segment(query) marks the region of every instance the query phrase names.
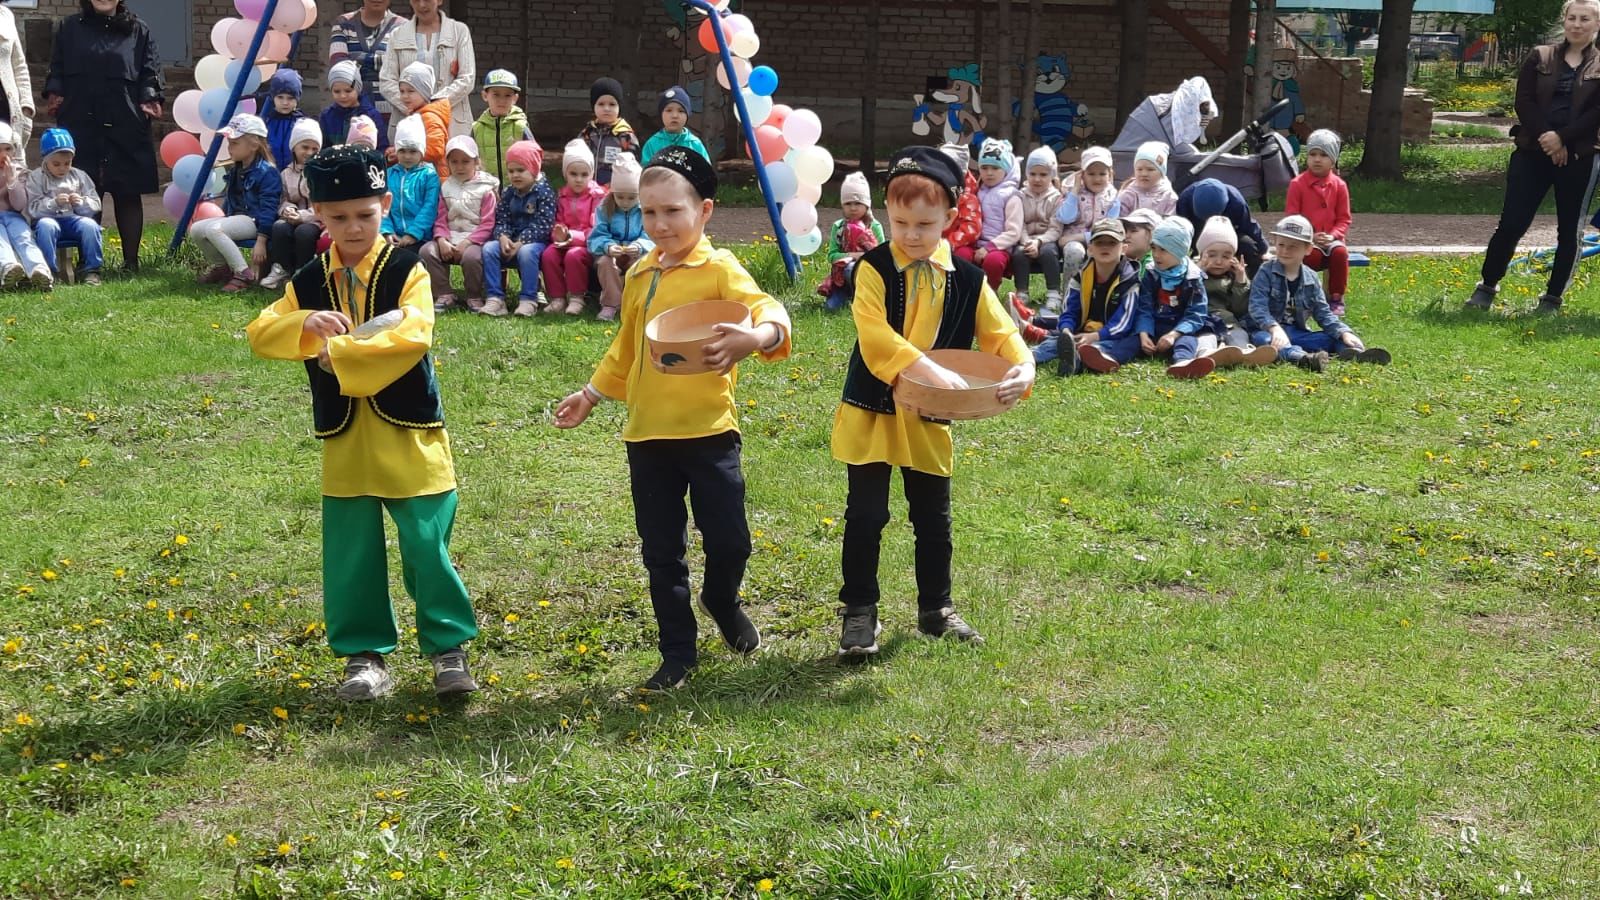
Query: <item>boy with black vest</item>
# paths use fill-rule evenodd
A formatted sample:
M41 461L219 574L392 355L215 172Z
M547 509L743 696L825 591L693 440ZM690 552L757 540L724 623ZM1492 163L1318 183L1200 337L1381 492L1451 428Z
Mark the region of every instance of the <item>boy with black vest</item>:
M380 240L380 225L390 206L383 156L371 149L344 145L319 152L304 167L312 207L324 223L334 244L291 278L284 295L246 329L253 351L263 358L303 361L310 380L316 437L323 439L323 583L326 629L332 651L349 659L337 695L346 701L371 700L392 692L395 682L384 660L399 640L390 599L382 514L386 508L396 525L407 587L415 601L419 645L433 660L435 693L446 698L477 691L461 645L477 635L476 617L464 586L451 564L448 549L457 503L455 475L430 350L434 318L428 275L414 252Z
M866 253L857 265L852 310L858 334L832 432L832 455L847 464L849 482L842 556L843 585L839 594L843 621L839 656L862 657L877 653L880 536L889 519L888 498L892 468L900 467L914 532L919 633L981 643L981 635L955 613L951 601L951 537L950 482L954 454L948 424L923 418L895 404L893 388L903 374L940 386L963 389L968 385L959 375L931 361L924 350L978 348L1014 363L995 390L999 403L1013 404L1032 387L1035 365L1011 318L986 283L983 269L954 257L942 233L954 223L966 180L960 166L933 147L907 147L891 159L886 196L891 240Z
M751 549L734 390L737 363L756 352L766 361L784 360L790 353L790 322L784 307L760 288L731 252L714 248L703 233L714 208L717 177L711 162L687 147L668 147L646 165L639 179L639 203L654 249L629 268L622 295L618 332L587 386L563 399L554 418L558 428L576 428L605 397L625 402L628 413L624 431L635 516L658 632L662 664L642 687L654 692L682 686L697 663L697 629L686 562L687 491L702 538L706 565L699 604L717 624L727 646L742 654L754 653L761 646L760 634L745 612L738 593ZM654 360L646 341L646 323L667 311L712 298L747 305L751 325L727 324L712 326L717 335L702 347L710 371L686 375L668 374L673 354Z

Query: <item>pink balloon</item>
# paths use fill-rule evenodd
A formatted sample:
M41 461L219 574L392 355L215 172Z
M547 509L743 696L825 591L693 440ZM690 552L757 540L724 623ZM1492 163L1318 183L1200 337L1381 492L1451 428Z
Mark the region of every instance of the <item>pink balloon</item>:
M783 159L788 150L788 146L781 131L777 128L770 125L761 125L756 128L756 141L765 162L772 163Z
M211 43L214 50L219 54L231 57L227 41L227 36L234 24L240 20L231 17L220 19L213 27L211 33Z
M766 125L772 126L781 130L784 122L793 111L792 107L782 104L775 104L765 122Z
M304 6L295 0L279 0L278 4L270 21L271 28L283 32L292 32L300 29L304 23L305 15ZM258 15L250 18L259 18ZM241 3L248 0L240 0Z
M267 0L235 0L234 5L242 18L248 19L259 20L267 7Z
M237 112L242 112L252 114L257 114L257 100L251 97L241 98L237 106Z
M205 153L199 141L194 135L183 131L169 133L162 141L160 147L160 153L163 161L169 168L175 165L178 160L187 155Z
M226 54L235 59L244 58L248 53L255 32L259 24L258 20L244 19L238 19L233 22L226 35Z
M279 30L269 30L265 36L258 58L277 61L287 60L291 46L291 40L288 34Z
M194 222L215 218L219 218L224 215L223 210L215 203L208 201L204 201L198 205L192 218Z
M203 92L198 90L188 90L179 94L173 103L172 112L174 120L184 130L197 133L205 127L200 111L200 102Z
M727 40L731 44L735 35L754 30L753 22L746 16L742 14L735 14L722 19L722 29Z

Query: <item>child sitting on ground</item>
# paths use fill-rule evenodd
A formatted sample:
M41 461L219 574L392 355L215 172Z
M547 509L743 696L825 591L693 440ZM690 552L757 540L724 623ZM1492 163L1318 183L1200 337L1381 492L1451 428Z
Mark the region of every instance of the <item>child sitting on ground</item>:
M621 154L613 167L613 179L610 190L597 212L592 230L587 241L602 287L599 321L614 321L619 313L626 274L633 265L653 248L654 244L644 231L642 213L638 200L638 187L641 169L631 154Z
M488 316L500 317L508 315L505 299L508 291L504 265L513 262L521 278L515 315L524 317L536 315L540 301L539 280L543 253L549 243L558 212L558 202L555 192L542 172L543 151L535 140L523 140L507 149L506 170L507 184L501 192L495 211L495 224L491 240L483 246L485 288L488 296L481 311Z
M1209 318L1203 275L1188 255L1195 236L1188 220L1178 216L1170 216L1162 221L1152 232L1152 267L1144 272L1141 281L1141 300L1146 310L1139 327L1143 351L1150 356L1170 355L1172 361L1167 370L1169 376L1186 379L1200 378L1211 373L1216 365L1208 356L1217 346L1217 338Z
M1163 217L1173 215L1176 209L1178 197L1167 177L1167 162L1170 155L1170 149L1167 144L1157 141L1149 141L1140 145L1135 154L1134 176L1118 195L1119 214L1125 217L1135 210L1148 209Z
M482 246L494 230L497 181L479 169L479 149L471 137L459 134L447 143L447 161L452 175L441 184L437 213L431 239L421 250L420 257L430 277L436 313L448 310L456 305L456 297L450 282L450 265L459 263L463 272L467 307L473 311L481 310L485 297Z
M296 122L290 140L291 163L281 171L282 197L278 221L274 223L269 244L269 254L272 260L271 271L260 281L263 289L274 290L315 256L323 230L322 224L312 209L304 178L304 166L321 148L322 138L317 120L302 118Z
M640 148L639 139L631 127L621 116L620 102L624 92L620 83L610 77L602 77L592 85L590 94L594 117L581 131L578 140L587 146L592 161L590 165L592 180L602 187L609 185L615 160L620 153L638 153Z
M661 664L642 688L660 692L682 686L697 663L697 627L686 560L688 511L683 500L687 490L706 559L699 605L716 623L726 645L745 656L761 648L761 635L746 613L739 593L751 548L734 389L738 363L755 352L768 362L785 359L790 353L790 322L783 305L765 293L728 250L715 249L703 234L714 209L717 176L710 162L688 148L672 147L657 155L641 175L640 200L645 216L659 224L657 247L643 258L625 287L620 327L589 383L563 400L556 411L555 424L562 429L579 427L605 397L625 402L628 414L623 428L637 525L659 637ZM717 336L702 347L710 371L682 378L666 373L672 357L645 359L647 322L670 310L713 298L747 305L751 324L714 325Z
M1010 255L1023 234L1022 200L1018 197L1019 187L1013 171L1017 163L1010 142L992 138L984 141L980 154L978 199L982 214L982 228L980 237L975 246L957 252L957 256L980 266L984 271L991 290L997 290L1001 281L1010 270Z
M268 129L268 145L273 158L280 170L294 162L292 133L295 125L307 117L299 108L303 91L303 80L297 71L287 68L279 68L270 79L264 91L268 101L266 113L263 117Z
M818 285L817 293L825 297L825 310L837 311L850 303L853 286L853 271L860 257L884 241L883 229L872 215L870 188L864 173L854 172L846 176L841 186L841 206L844 217L832 224L828 245L830 267L828 276Z
M1200 254L1200 267L1206 278L1204 284L1208 301L1209 317L1220 332L1221 346L1210 355L1218 368L1240 365L1257 366L1269 364L1277 359L1277 351L1270 346L1254 346L1251 342L1249 311L1251 281L1244 260L1237 253L1238 238L1231 221L1225 216L1217 215L1209 219L1196 241Z
M950 245L956 255L970 260L973 249L981 236L983 224L982 211L978 196L979 184L970 170L970 148L964 144L947 143L940 147L940 151L957 164L964 176L963 189L956 208L956 217L944 230L942 236Z
M41 166L29 175L27 184L37 246L45 263L55 272L57 264L59 242L63 237L78 244L79 268L82 284L93 286L100 285L103 260L102 227L94 217L101 209L100 195L91 177L85 172L74 167L75 144L70 133L62 128L49 128L40 139Z
M654 134L644 145L644 161L648 162L656 154L670 146L682 146L695 151L709 160L709 154L701 140L688 129L687 123L690 112L691 97L683 87L674 85L662 93L659 103L659 115L662 121L662 130Z
M424 163L425 128L419 116L413 115L402 120L396 128L394 145L397 162L387 170L387 183L392 199L381 226L382 233L390 242L409 249L421 250L420 245L431 238L435 227L439 198L440 180L434 169Z
M585 141L573 140L564 149L562 168L565 182L558 196L558 213L549 244L542 253L541 268L549 301L544 310L546 314L566 313L575 317L584 311L593 259L588 249L587 238L595 220L595 214L606 194L605 189L591 179L595 170L595 159Z
M1044 308L1050 312L1059 312L1061 305L1061 265L1058 242L1062 228L1056 219L1063 194L1054 186L1057 175L1057 158L1054 150L1047 145L1032 150L1027 158L1024 188L1018 193L1023 215L1023 237L1012 254L1011 263L1017 299L1026 305L1030 289L1031 273L1036 267L1043 276L1046 289Z
M330 67L327 78L332 103L324 108L318 119L326 146L331 147L354 142L350 136L354 119L365 115L373 124L383 118L370 96L364 92L359 66L352 60L344 60ZM381 151L388 147L387 134L378 134L372 145Z
M1064 277L1069 281L1075 278L1086 263L1090 230L1099 220L1117 217L1117 190L1114 184L1113 159L1111 152L1106 147L1094 146L1086 149L1080 157L1080 170L1067 178L1063 188L1063 196L1056 218L1061 227L1061 266Z
M238 114L219 133L227 139L230 160L225 179L224 216L190 224L189 238L213 266L200 277L200 284L223 284L223 292L235 293L255 284L257 270L267 262L270 236L281 204L282 180L267 145L268 132L265 122L253 114ZM246 261L237 242L253 240L251 259Z
M1271 233L1275 257L1262 267L1251 288L1250 319L1256 331L1253 340L1258 344L1270 343L1279 352L1279 358L1315 372L1323 372L1332 352L1336 352L1340 359L1387 365L1392 358L1388 351L1378 348L1367 348L1355 332L1331 311L1319 281L1303 263L1312 248L1316 232L1304 216L1290 215L1281 220ZM1319 330L1308 330L1308 320L1314 320Z
M1151 253L1153 229L1162 222L1162 216L1148 209L1141 209L1119 216L1127 237L1124 248L1124 254L1137 268L1141 276L1152 264Z
M488 108L473 124L472 134L481 157L482 169L502 187L506 184L505 171L506 153L514 143L532 137L525 112L516 104L520 94L520 82L514 74L504 69L493 69L485 77L481 95Z
M1122 221L1108 217L1095 223L1089 234L1089 261L1069 284L1067 295L1058 319L1052 323L1045 316L1034 320L1033 327L1054 327L1056 332L1033 348L1036 365L1058 360L1058 374L1069 375L1083 371L1078 347L1097 341L1117 342L1134 327L1139 300L1140 280L1138 267L1122 255L1126 236ZM1127 360L1137 354L1138 341L1134 337ZM1110 348L1100 355L1120 352Z
M1306 168L1289 184L1285 207L1286 214L1305 216L1314 228L1313 246L1304 263L1314 270L1328 272L1326 291L1330 307L1335 315L1345 315L1345 297L1349 276L1349 254L1345 243L1352 218L1348 186L1336 171L1342 144L1337 132L1320 128L1307 139Z
M441 179L448 176L445 148L449 138L452 112L448 97L433 98L435 87L435 75L432 67L420 62L412 62L402 70L398 90L404 109L396 114L415 118L423 125L424 141L421 158L433 166L436 176Z

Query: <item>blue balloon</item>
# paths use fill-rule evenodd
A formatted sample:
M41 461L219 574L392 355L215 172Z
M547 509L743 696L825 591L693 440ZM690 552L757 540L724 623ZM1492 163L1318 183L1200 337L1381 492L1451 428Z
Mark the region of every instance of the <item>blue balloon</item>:
M770 190L770 199L779 204L786 203L796 195L799 184L798 177L793 168L789 163L780 160L769 163L765 166L765 170Z
M202 120L206 127L215 130L220 129L228 123L227 104L230 94L229 88L219 87L204 92L200 98L199 109Z
M779 82L778 75L771 67L763 65L755 68L749 74L747 84L752 93L762 96L770 96L776 92Z
M261 86L262 78L259 69L254 66L250 66L243 92L246 95L253 93ZM226 79L226 84L230 87L235 83L240 74L240 70L245 64L245 60L233 60L227 64L225 69Z
M179 159L172 169L173 182L183 194L188 195L192 194L196 183L200 179L204 164L204 157L197 154L189 154Z
M791 234L787 236L791 251L798 256L809 256L821 248L823 240L819 229L814 227L808 232L799 235Z

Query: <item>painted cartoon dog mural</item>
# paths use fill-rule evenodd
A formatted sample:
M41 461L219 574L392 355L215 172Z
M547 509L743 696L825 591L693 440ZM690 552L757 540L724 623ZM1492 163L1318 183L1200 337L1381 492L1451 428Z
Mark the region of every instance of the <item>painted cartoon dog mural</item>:
M919 136L928 136L936 127L941 129L944 143L975 144L983 139L988 120L983 113L980 94L981 80L979 65L972 63L961 67L951 68L945 76L933 76L928 79L926 92L912 95L916 106L913 111L912 132Z

